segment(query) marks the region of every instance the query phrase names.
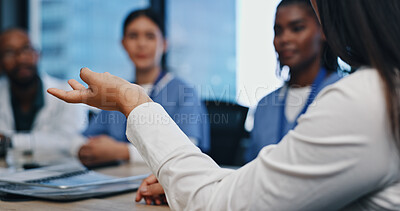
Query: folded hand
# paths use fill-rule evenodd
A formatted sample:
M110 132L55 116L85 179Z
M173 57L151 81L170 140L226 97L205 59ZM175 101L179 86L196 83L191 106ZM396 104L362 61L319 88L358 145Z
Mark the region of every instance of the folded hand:
M149 205L153 203L157 205L166 204L167 202L163 187L161 185L158 181L155 175L150 175L150 176L143 180L140 186L136 195L136 202L139 202L143 197L145 201L147 205Z
M85 165L95 165L100 163L104 163L114 161L125 161L129 160L129 152L128 143L118 141L109 136L105 135L102 135L89 138L86 144L85 144L79 149L78 156L81 162Z

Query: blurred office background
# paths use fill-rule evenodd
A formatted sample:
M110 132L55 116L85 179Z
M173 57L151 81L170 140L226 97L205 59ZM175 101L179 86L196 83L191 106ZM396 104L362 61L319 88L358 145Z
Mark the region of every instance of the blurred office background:
M122 31L122 23L126 15L132 10L150 7L159 13L165 22L169 47L167 58L169 70L193 85L207 104L210 115L219 119L210 119L212 144L210 155L221 164L232 165L240 164L240 150L246 147L245 138L249 136L243 125L247 115L248 107L254 107L262 97L279 87L282 83L276 76L276 57L273 45L273 28L275 9L280 0L0 0L0 29L18 26L28 30L35 46L41 54L39 71L63 79L78 78L80 67L88 67L97 72L108 72L129 80L134 80L134 68L121 45ZM245 126L248 132L252 127L252 116L251 111Z
M99 72L108 72L133 81L134 69L120 43L122 35L122 21L129 11L142 8L152 7L164 17L169 45L167 61L170 70L194 85L204 99L229 101L246 106L255 106L259 99L279 86L281 82L275 77L276 65L276 58L272 43L273 35L273 25L275 8L279 0L172 0L33 0L1 0L0 8L1 12L0 21L2 29L14 26L27 28L33 40L35 47L39 49L41 54L40 71L62 79L77 78L80 67L88 67Z

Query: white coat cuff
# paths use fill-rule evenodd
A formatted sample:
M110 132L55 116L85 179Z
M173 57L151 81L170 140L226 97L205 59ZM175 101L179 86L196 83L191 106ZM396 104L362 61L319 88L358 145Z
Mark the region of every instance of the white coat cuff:
M127 130L126 134L131 143L136 147L143 158L154 174L157 175L160 166L167 160L168 156L179 148L187 146L200 151L179 128L176 124L163 108L162 106L153 102L145 103L132 110L127 119Z

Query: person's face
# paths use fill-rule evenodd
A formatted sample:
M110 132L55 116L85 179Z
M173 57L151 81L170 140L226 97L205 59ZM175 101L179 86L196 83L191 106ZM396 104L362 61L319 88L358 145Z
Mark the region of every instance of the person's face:
M159 28L152 20L145 16L141 16L136 19L129 24L128 25L122 41L122 43L131 60L132 60L135 65L137 70L149 70L155 67L161 66L161 62L162 56L166 49L166 43Z
M18 85L26 86L32 83L37 75L37 67L38 55L32 46L27 34L21 31L14 30L4 34L4 35L0 37L0 67L8 77L11 81Z
M300 68L311 63L320 56L322 49L323 37L321 29L314 16L305 8L301 5L289 5L281 7L277 10L274 29L275 33L274 41L274 45L279 57L281 64L289 66L292 69Z

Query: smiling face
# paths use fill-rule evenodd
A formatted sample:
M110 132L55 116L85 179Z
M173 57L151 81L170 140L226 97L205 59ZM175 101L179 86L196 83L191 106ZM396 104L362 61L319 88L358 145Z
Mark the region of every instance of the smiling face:
M282 65L286 65L290 67L292 71L296 69L300 69L316 61L321 55L324 40L321 29L313 13L303 5L299 4L290 5L279 7L277 11L274 29L275 32L274 43L275 48L279 56L280 61Z
M15 29L4 33L0 38L0 62L1 68L6 74L10 80L14 84L22 87L26 87L32 84L35 80L37 76L37 70L38 54L33 48L29 39L28 35L23 31Z
M166 43L161 32L159 28L152 20L145 16L140 16L127 25L124 36L122 42L123 45L130 58L135 65L137 71L148 71L157 68L161 68L161 62L162 56L166 49Z

